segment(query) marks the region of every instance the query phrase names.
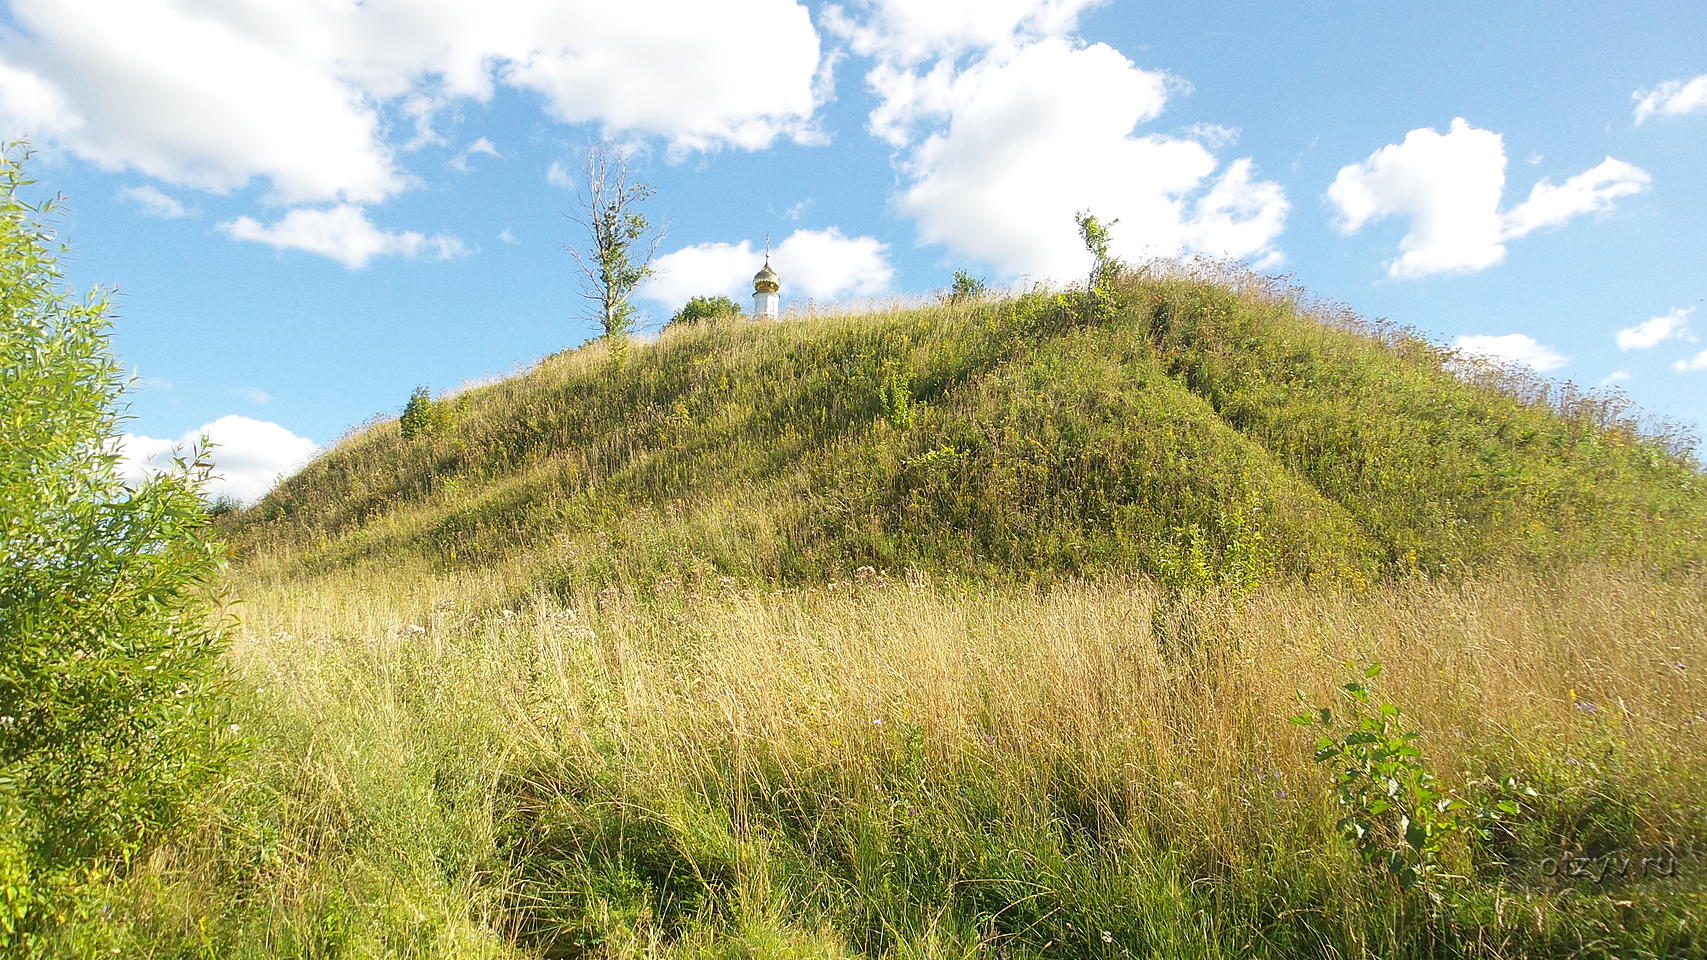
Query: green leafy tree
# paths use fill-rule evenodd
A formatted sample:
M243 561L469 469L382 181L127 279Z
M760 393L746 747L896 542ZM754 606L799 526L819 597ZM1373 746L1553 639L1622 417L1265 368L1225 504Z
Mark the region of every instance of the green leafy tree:
M0 657L0 952L32 953L32 935L68 908L77 879L117 867L163 828L211 768L218 736L220 625L213 596L221 555L207 535L208 513L199 490L208 465L200 459L127 490L117 471L115 403L125 379L109 348L107 301L99 294L81 300L61 291L57 255L62 252L41 220L56 204L27 202L23 147L13 144L0 153L0 437Z
M960 303L978 300L986 294L988 288L986 282L981 278L976 277L964 270L955 270L948 298L949 303Z
M634 325L633 292L652 272L652 262L664 235L639 208L656 193L652 184L632 178L627 155L611 144L598 144L589 148L584 169L585 182L579 192L580 214L572 218L587 231L587 248L567 247L583 275L583 297L593 303L603 338L619 344L625 342Z
M736 302L726 296L693 296L671 319L668 324L692 323L740 315L742 310Z

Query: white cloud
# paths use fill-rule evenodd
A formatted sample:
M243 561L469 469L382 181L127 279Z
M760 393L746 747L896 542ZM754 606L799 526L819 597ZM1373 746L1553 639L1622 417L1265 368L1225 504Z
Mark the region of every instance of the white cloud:
M361 269L375 256L395 255L413 258L451 259L467 254L466 246L456 237L443 234L427 236L415 231L387 232L376 228L360 206L347 204L325 209L301 208L291 210L280 220L267 226L246 215L220 225L220 229L235 239L264 243L279 250L298 249L330 258L353 270Z
M1645 190L1651 179L1641 169L1611 158L1555 187L1547 178L1536 184L1527 200L1502 215L1500 207L1505 185L1507 160L1502 137L1457 118L1445 134L1424 127L1410 131L1402 142L1382 147L1363 162L1342 167L1327 193L1338 214L1337 228L1348 235L1389 216L1409 217L1409 228L1400 244L1400 256L1388 263L1388 275L1394 278L1413 278L1432 274L1477 272L1503 261L1506 241L1543 227L1556 227L1583 213L1609 211L1616 198Z
M1388 265L1392 277L1415 277L1432 273L1477 271L1501 262L1505 254L1502 238L1503 223L1498 208L1504 187L1506 159L1500 135L1455 119L1447 135L1426 128L1410 131L1402 143L1380 148L1363 163L1342 167L1327 194L1339 213L1338 229L1348 234L1390 215L1409 215L1412 227L1401 242L1401 256Z
M747 240L736 244L715 242L693 245L658 257L654 264L654 273L638 291L641 296L673 309L695 296L729 296L740 302L751 293L751 278L757 271L763 256Z
M575 181L567 166L560 161L553 160L548 166L546 173L546 179L548 183L561 189L570 190L575 189Z
M502 242L511 245L519 245L520 241L516 237L511 229L506 227L499 233L497 238Z
M781 279L781 293L785 300L803 298L826 300L886 293L894 273L887 259L887 245L869 236L847 237L834 227L823 230L797 230L774 247L769 261ZM641 296L673 309L695 295L726 295L741 303L752 294L752 278L762 264L765 254L747 241L736 243L706 243L687 247L657 258L654 276L642 287Z
M880 294L888 290L893 276L893 269L887 259L888 246L869 236L847 237L836 227L821 230L795 230L772 250L771 261L783 282L785 295L791 288L799 296L823 300Z
M1664 315L1653 317L1637 325L1617 331L1616 340L1619 349L1625 351L1651 348L1668 339L1695 339L1689 334L1688 319L1695 307L1675 309Z
M1542 372L1558 369L1569 363L1569 358L1523 334L1514 333L1506 335L1464 335L1457 338L1453 346L1460 352L1506 365L1523 365Z
M1698 111L1707 111L1707 73L1689 80L1676 79L1664 82L1653 88L1640 90L1633 93L1632 98L1637 101L1635 109L1635 121L1639 124L1655 114L1675 116Z
M448 165L459 172L468 172L473 168L469 161L471 157L478 154L499 157L503 156L487 137L480 137L466 147L448 161Z
M1707 350L1704 350L1694 356L1674 363L1674 369L1685 372L1707 370Z
M1113 232L1114 254L1132 260L1192 253L1277 262L1276 242L1289 207L1280 184L1256 180L1250 160L1238 160L1216 175L1218 160L1197 140L1133 133L1136 127L1160 115L1174 81L1162 73L1144 70L1104 43L1081 47L1065 39L1051 38L985 57L958 73L945 59L925 74L877 70L868 79L885 102L873 115L873 131L904 143L920 122L935 121L940 127L909 150L903 166L911 181L898 198L899 209L915 218L923 241L947 245L955 254L988 262L1007 272L1059 280L1081 277L1090 264L1073 222L1074 212L1087 208L1106 221L1120 220Z
M257 388L244 387L234 389L233 392L238 396L255 403L262 404L269 403L273 398L270 394Z
M1627 369L1618 369L1608 375L1600 381L1600 386L1610 386L1629 381L1632 377L1631 372Z
M598 123L614 134L663 137L675 152L723 147L764 148L781 136L812 141L814 114L825 97L822 50L806 8L793 0L632 0L623 4L566 4L552 0L493 0L479 5L411 0L255 0L219 4L204 0L13 0L9 30L0 31L0 128L70 151L110 170L133 169L166 183L223 193L263 179L276 203L376 203L415 182L398 164L399 153L445 142L432 120L461 100L488 100L501 85L539 93L546 112L560 121Z
M145 185L120 190L119 197L134 204L143 212L152 216L168 219L182 218L188 215L188 211L182 203L152 185Z
M205 435L213 445L210 459L214 466L213 475L204 491L211 497L228 496L251 503L269 491L279 478L301 468L318 450L317 444L277 424L229 414L189 432L175 441L125 433L117 442L121 470L126 482L134 485L147 476L170 468L173 455L190 450Z
M1617 198L1642 192L1652 184L1650 175L1633 165L1607 157L1602 163L1556 186L1546 177L1534 186L1528 199L1505 214L1505 238L1519 237L1537 229L1559 227L1571 219L1586 213L1610 213Z
M623 4L564 4L542 0L509 3L530 9L527 21L494 51L508 58L499 73L508 84L544 94L548 111L563 122L599 122L614 130L661 135L678 151L710 149L726 144L748 149L765 149L779 136L812 137L811 119L819 101L820 41L805 7L790 0L730 0L711 4L692 0L632 0ZM470 7L469 19L501 19L505 12Z
M11 13L24 33L8 35L0 46L0 57L11 65L0 84L13 89L0 95L0 125L65 148L109 170L133 169L165 182L222 192L239 187L258 175L270 181L275 197L285 202L339 198L356 201L376 201L401 189L407 182L381 141L381 119L360 91L338 80L328 61L244 28L241 15L189 10L160 0L14 0ZM17 74L27 72L54 89L59 109L16 112ZM306 19L326 21L325 5Z
M837 5L827 6L824 18L827 29L847 40L856 52L906 64L937 56L949 56L968 50L1010 46L1018 42L1062 35L1073 30L1082 14L1105 0L879 0L862 0L852 13Z

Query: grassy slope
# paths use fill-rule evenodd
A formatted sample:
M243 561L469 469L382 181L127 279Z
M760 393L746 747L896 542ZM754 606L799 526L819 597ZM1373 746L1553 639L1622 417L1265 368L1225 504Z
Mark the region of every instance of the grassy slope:
M404 442L393 423L374 424L284 484L237 526L236 541L284 572L343 569L366 558L415 558L436 569L515 564L519 586L669 576L821 580L860 565L1037 577L1139 571L1174 581L1254 582L1278 575L1337 579L1526 562L1623 558L1673 567L1706 558L1707 482L1689 462L1582 404L1569 414L1448 371L1444 354L1420 341L1322 322L1270 292L1178 278L1130 282L1109 318L1085 323L1076 307L1044 294L969 307L672 331L618 363L598 346L552 357L528 374L457 398L455 424L435 440Z
M1269 292L1170 278L1131 283L1114 315L1092 324L1052 296L862 317L676 330L617 364L594 346L467 395L444 436L405 443L389 421L355 435L232 524L243 623L232 652L249 752L183 835L75 911L54 954L204 957L1341 957L1706 956L1707 620L1700 472L1582 403L1569 416L1442 370L1440 354L1419 341L1305 317ZM1311 733L1286 724L1295 688L1328 703L1350 660L1387 663L1379 688L1423 734L1428 765L1458 797L1486 804L1512 775L1538 792L1491 838L1451 837L1443 863L1461 876L1438 902L1359 863L1343 841ZM1679 876L1560 880L1542 866L1565 849L1616 855L1679 851Z

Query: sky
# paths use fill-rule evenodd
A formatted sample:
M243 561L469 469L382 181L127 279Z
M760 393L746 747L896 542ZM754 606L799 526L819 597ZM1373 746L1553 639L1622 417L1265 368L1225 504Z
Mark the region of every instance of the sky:
M0 0L0 139L30 141L36 196L64 195L57 233L75 252L64 266L71 287L113 289L115 351L136 380L125 397L127 469L138 472L203 434L216 442L214 492L252 501L294 466L376 417L394 417L418 384L443 392L513 373L597 334L567 247L586 242L572 219L587 146L613 142L657 191L643 209L668 230L639 302L642 327L658 327L691 295L725 294L746 305L768 236L785 309L934 294L961 268L999 287L1071 282L1089 267L1072 218L1081 208L1113 221L1114 254L1129 260L1200 255L1239 260L1365 315L1417 328L1438 342L1582 385L1621 390L1654 417L1707 426L1707 13L1698 0L1631 2L1160 3L1082 0L625 1L514 0Z

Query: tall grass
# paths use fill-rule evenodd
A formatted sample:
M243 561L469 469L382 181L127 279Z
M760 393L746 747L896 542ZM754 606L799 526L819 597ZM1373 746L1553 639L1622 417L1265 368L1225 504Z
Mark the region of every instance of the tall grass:
M673 588L646 598L616 588L487 609L483 579L342 580L254 587L235 659L249 683L252 757L207 808L205 824L115 891L127 923L119 943L139 956L1553 956L1700 956L1707 761L1703 583L1660 585L1644 574L1606 567L1555 579L1520 573L1452 585L1417 581L1358 592L1272 587L1242 599L1207 595L1161 630L1151 627L1166 596L1139 582L996 588L864 577L793 591ZM1426 761L1455 793L1475 803L1513 775L1539 794L1495 839L1457 839L1449 864L1469 881L1451 901L1437 904L1366 869L1343 842L1306 734L1286 723L1297 688L1324 699L1352 662L1385 662L1382 691L1425 731ZM1681 875L1595 882L1547 877L1543 863L1567 850L1634 856L1672 852ZM112 942L113 928L93 923L65 935Z

